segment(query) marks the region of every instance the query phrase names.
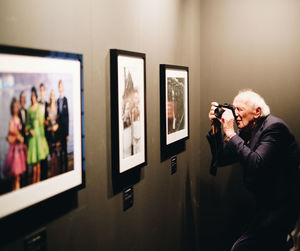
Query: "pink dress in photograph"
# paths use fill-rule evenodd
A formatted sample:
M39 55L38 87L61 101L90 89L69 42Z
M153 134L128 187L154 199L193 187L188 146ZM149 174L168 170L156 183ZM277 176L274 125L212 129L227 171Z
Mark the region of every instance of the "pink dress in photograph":
M14 143L10 144L10 147L5 160L3 174L7 177L14 177L22 174L26 171L27 153L27 148L23 143L16 141ZM14 136L15 136L20 133L22 126L20 122L18 123L14 121L13 122L14 128L14 132L9 132L9 135Z

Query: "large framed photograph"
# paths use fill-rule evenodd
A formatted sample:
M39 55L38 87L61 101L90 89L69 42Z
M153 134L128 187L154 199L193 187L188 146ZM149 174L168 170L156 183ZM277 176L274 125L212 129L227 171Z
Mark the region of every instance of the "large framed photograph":
M110 49L111 71L111 123L112 129L111 133L112 137L112 161L113 169L118 171L118 173L123 173L135 167L139 167L146 165L147 159L146 152L146 92L145 69L145 54L114 49Z
M160 66L160 79L161 115L161 143L162 151L178 142L184 141L189 138L189 71L188 67L162 64Z
M82 188L84 184L84 129L83 94L82 55L69 53L24 48L8 46L0 46L0 175L0 218L16 212L68 190Z

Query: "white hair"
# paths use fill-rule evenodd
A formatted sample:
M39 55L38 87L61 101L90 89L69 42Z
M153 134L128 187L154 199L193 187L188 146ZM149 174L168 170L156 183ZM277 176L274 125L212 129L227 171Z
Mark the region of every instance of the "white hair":
M250 89L244 89L246 90L241 90L234 99L234 101L239 100L247 101L253 104L254 107L256 108L260 107L261 109L261 117L265 117L269 115L270 113L270 109L268 105L266 103L263 97L262 97L257 93L253 91Z

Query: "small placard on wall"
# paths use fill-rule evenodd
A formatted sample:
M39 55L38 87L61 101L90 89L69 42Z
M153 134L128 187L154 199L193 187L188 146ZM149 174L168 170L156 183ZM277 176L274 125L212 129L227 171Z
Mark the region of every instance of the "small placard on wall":
M177 156L173 156L171 159L171 175L175 174L177 170Z
M131 187L133 186L129 187L124 190L123 191L123 211L125 211L131 207L133 206L134 198L133 187Z
M46 229L44 229L40 231L29 236L24 239L24 251L46 251Z

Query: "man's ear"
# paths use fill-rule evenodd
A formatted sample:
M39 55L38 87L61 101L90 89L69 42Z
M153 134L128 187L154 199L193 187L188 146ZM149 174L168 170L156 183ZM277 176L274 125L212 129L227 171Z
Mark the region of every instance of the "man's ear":
M255 110L254 118L259 118L261 115L262 110L261 107L257 107Z

